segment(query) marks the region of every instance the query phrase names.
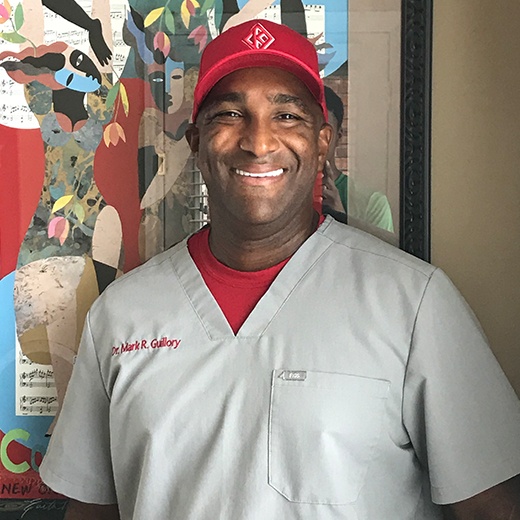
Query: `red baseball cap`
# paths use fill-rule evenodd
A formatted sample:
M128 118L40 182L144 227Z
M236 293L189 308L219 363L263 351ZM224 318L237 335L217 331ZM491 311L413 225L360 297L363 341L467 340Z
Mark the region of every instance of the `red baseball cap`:
M319 75L318 60L314 45L308 40L295 31L284 25L264 20L253 19L229 29L210 42L204 49L201 59L198 81L194 91L194 102L192 120L195 121L201 105L206 96L219 80L236 70L255 67L272 67L281 69L293 74L305 84L322 109L326 122L327 114L323 83Z

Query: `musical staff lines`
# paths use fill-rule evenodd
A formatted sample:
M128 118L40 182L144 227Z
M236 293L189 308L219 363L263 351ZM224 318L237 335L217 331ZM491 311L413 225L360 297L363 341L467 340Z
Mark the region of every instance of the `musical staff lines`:
M37 397L22 396L20 399L18 404L22 415L55 415L58 409L57 396L35 396Z
M34 369L29 372L24 371L20 374L19 379L19 384L22 388L26 387L31 388L50 388L55 386L53 375L53 371L50 369L44 370L38 369Z
M19 343L17 340L16 351L16 414L24 416L53 416L57 413L58 405L57 396L54 377L52 368L47 365L43 365L34 363L22 353Z

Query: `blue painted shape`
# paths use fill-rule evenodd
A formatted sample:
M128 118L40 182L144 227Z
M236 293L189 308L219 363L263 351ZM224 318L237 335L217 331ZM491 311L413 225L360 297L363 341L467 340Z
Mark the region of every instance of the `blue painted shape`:
M326 49L327 53L335 51L335 55L331 58L324 71L326 77L344 64L348 57L348 0L316 0L314 1L304 1L303 5L323 5L325 9L325 38L326 42L332 45L334 49ZM238 5L241 10L248 0L239 0ZM275 0L272 5L280 5L280 0Z
M32 449L38 446L48 447L48 438L44 436L52 421L53 417L41 417L15 416L15 409L15 320L13 294L15 273L13 272L0 280L0 399L0 428L4 433L15 428L22 428L30 433L29 439L22 444Z

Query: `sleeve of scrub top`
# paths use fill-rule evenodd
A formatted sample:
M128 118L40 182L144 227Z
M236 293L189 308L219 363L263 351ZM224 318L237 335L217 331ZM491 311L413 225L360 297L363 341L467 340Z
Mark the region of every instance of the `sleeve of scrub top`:
M438 268L433 274L426 288L419 308L413 333L403 396L403 419L413 446L421 463L426 467L429 473L433 501L440 504L459 502L504 481L520 473L520 403L489 347L481 327L466 302L444 273Z
M89 324L89 315L87 315L84 330L72 376L67 389L62 410L51 438L47 452L40 468L40 474L43 480L51 489L66 496L86 503L105 504L116 504L116 496L111 463L110 446L109 413L110 402L102 379Z

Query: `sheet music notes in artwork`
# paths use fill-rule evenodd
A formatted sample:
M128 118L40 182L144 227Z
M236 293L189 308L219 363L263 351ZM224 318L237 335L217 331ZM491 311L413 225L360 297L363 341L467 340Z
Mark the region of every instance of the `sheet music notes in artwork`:
M34 363L23 354L17 340L16 353L16 415L35 416L54 416L58 408L57 396L53 372L51 366L38 364Z

